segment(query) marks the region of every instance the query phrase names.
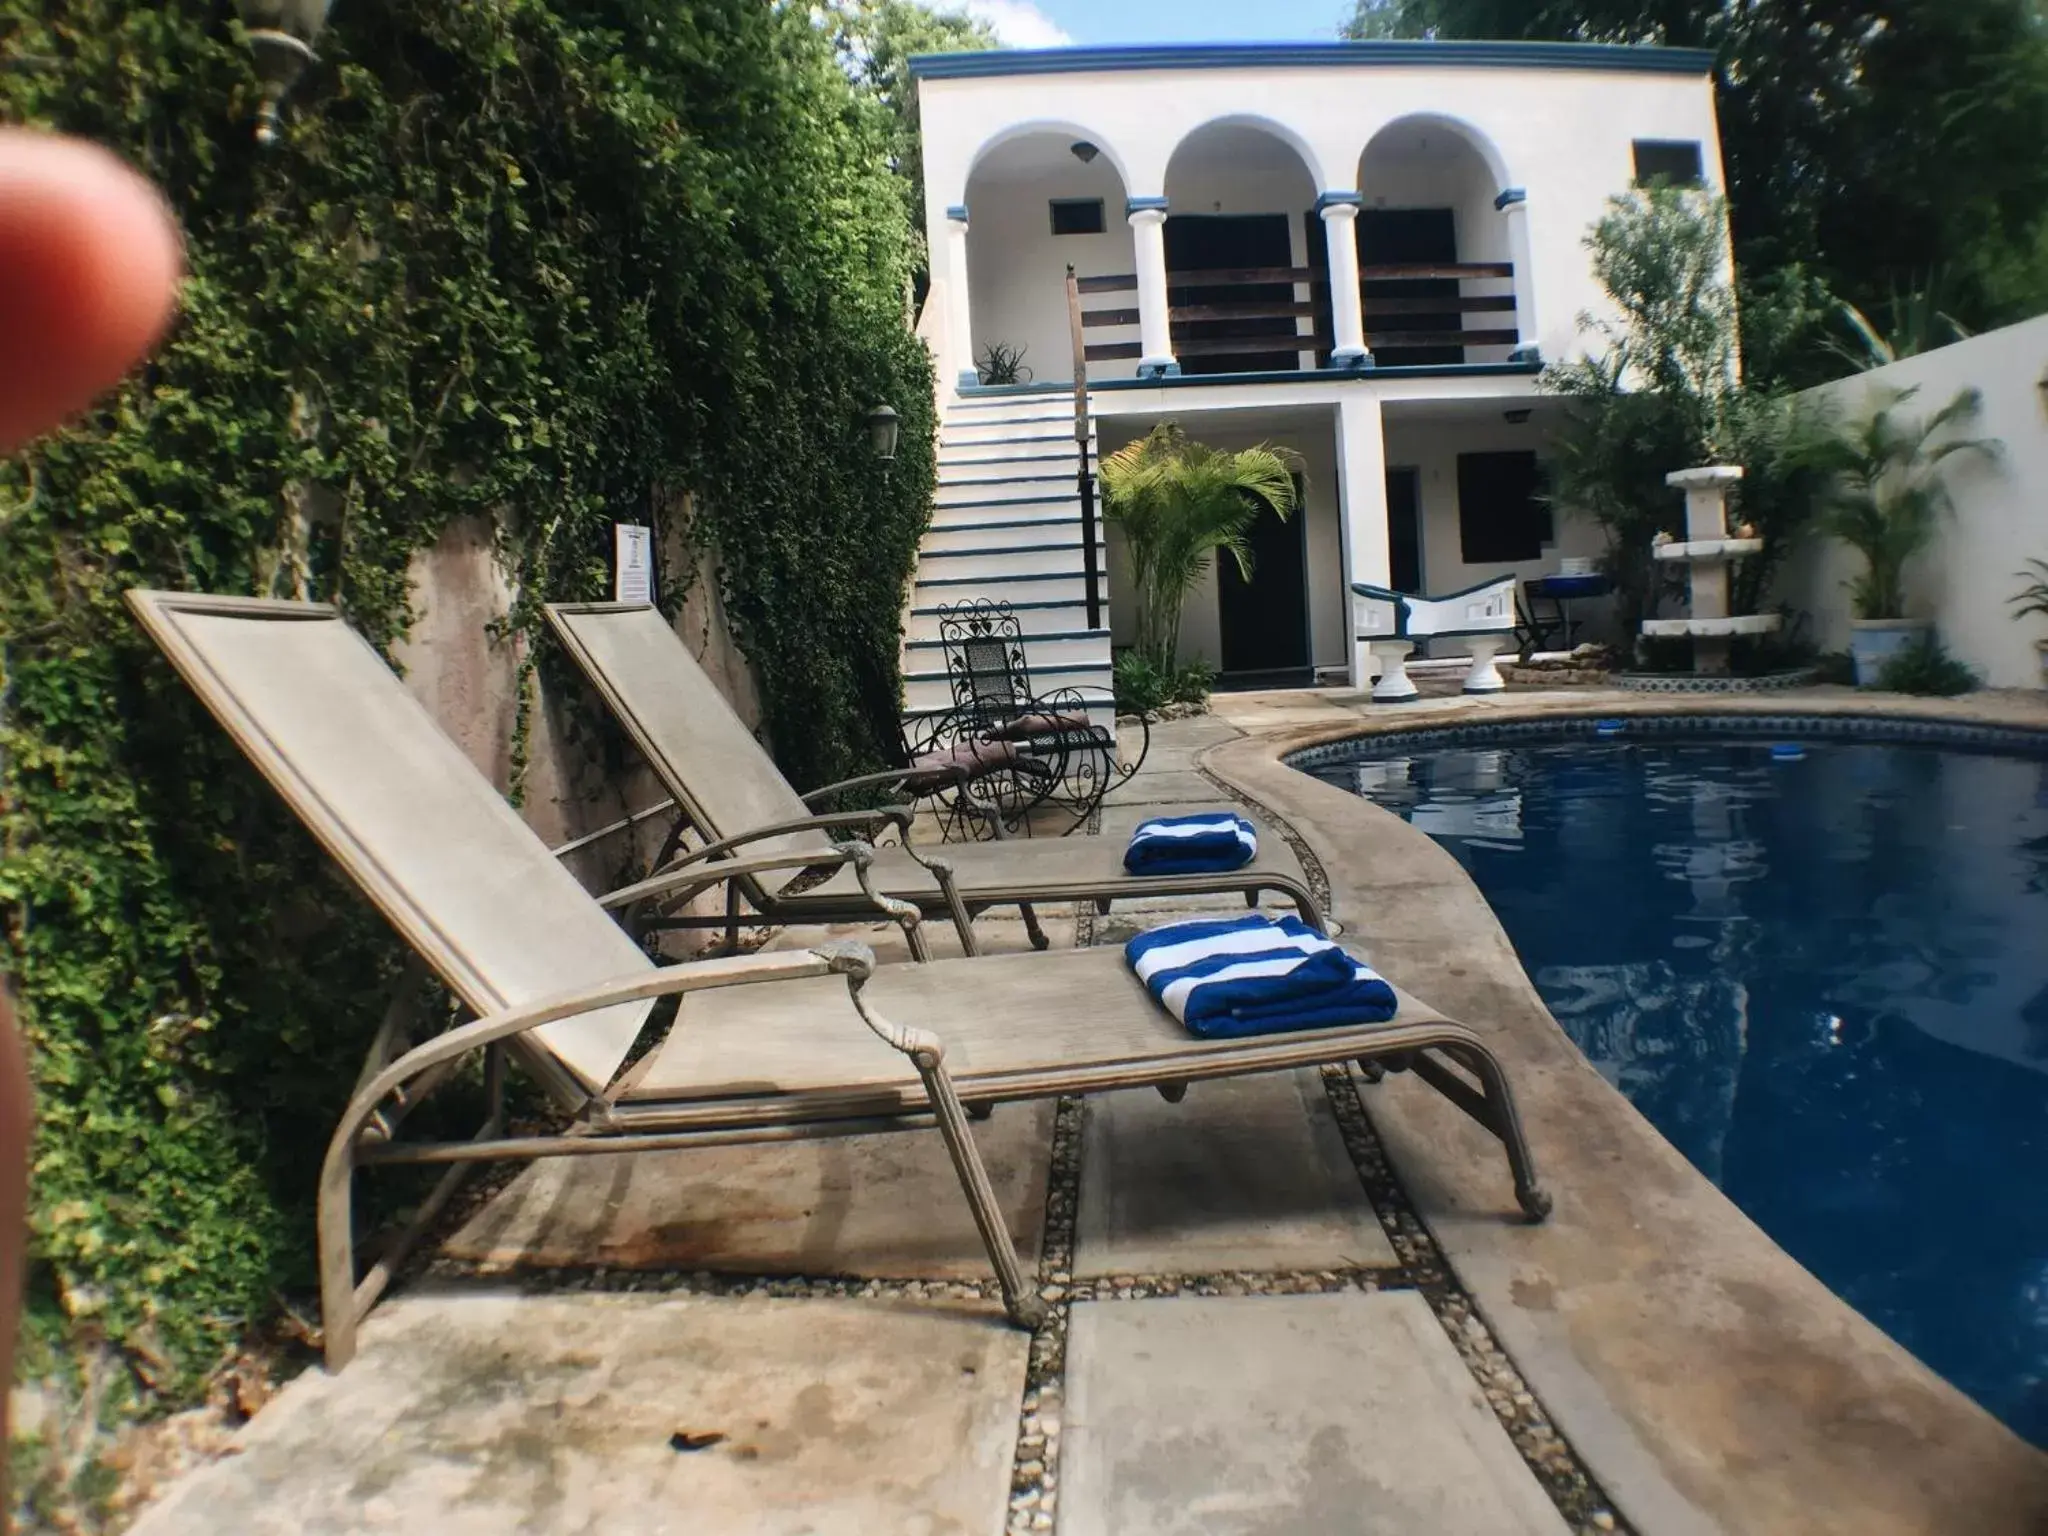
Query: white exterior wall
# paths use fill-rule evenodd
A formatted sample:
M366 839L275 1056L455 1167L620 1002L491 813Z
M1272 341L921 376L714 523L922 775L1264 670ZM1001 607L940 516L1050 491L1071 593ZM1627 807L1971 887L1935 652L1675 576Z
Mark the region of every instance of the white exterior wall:
M2026 559L2048 559L2048 394L2040 383L2048 374L2048 315L1812 390L1806 398L1825 401L1850 420L1868 411L1877 390L1919 387L1908 412L1933 412L1966 386L1983 392L1983 414L1969 434L2002 442L2000 462L1986 465L1978 456L1958 456L1946 472L1956 508L1934 544L1908 571L1908 607L1914 617L1932 617L1947 648L1997 687L2040 687L2042 673L2033 641L2048 636L2048 620L2015 620L2007 601L2021 583L2015 575ZM1837 543L1816 538L1789 559L1778 580L1776 597L1812 617L1814 639L1826 650L1847 649L1852 613L1844 583L1861 569L1860 557Z
M1407 424L1394 417L1386 425L1386 461L1389 469L1412 468L1418 472L1422 529L1422 574L1425 593L1453 593L1509 574L1523 581L1555 570L1560 556L1597 556L1605 550L1604 536L1596 523L1560 508L1555 514L1556 542L1546 546L1540 559L1523 562L1465 562L1462 552L1457 463L1460 454L1534 450L1541 459L1548 449L1542 431L1532 424L1513 425L1502 420ZM1574 621L1593 618L1596 608L1591 602L1574 605Z
M1384 127L1418 115L1463 128L1500 188L1527 192L1531 280L1545 357L1562 358L1578 348L1577 315L1606 308L1581 241L1610 196L1627 189L1633 176L1632 142L1639 138L1698 141L1709 185L1721 187L1721 170L1711 82L1705 74L1640 73L1552 66L1288 65L1003 75L924 79L919 83L932 250L944 251L947 206L969 203L970 173L985 153L1010 139L1041 130L1095 143L1130 197L1167 196L1167 170L1176 150L1193 131L1223 120L1262 126L1297 149L1315 190L1354 190L1366 147ZM956 339L946 375L961 367ZM935 287L951 281L950 273L934 272ZM1460 223L1478 225L1476 205Z

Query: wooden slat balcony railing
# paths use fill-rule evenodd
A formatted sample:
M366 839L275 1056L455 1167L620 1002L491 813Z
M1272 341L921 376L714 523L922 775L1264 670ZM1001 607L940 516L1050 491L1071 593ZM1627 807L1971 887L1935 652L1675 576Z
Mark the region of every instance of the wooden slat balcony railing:
M1169 295L1202 290L1201 302L1173 302L1168 310L1175 354L1188 357L1277 356L1312 351L1325 356L1334 345L1327 271L1306 266L1169 271ZM1513 293L1434 292L1389 297L1383 286L1390 283L1513 282L1514 268L1510 262L1365 265L1360 274L1367 346L1375 352L1404 350L1459 351L1468 347L1515 346L1521 338L1511 319L1505 327L1467 326L1464 316L1514 316L1517 302ZM1083 309L1083 331L1137 328L1140 311L1127 307ZM1077 291L1082 298L1133 293L1138 287L1135 273L1078 278ZM1087 361L1136 360L1144 354L1140 342L1103 340L1084 347ZM1309 288L1309 299L1277 297L1268 291L1233 302L1217 302L1215 289L1270 288L1280 285ZM1260 322L1258 335L1217 333L1242 322ZM1309 330L1283 331L1270 322L1311 320Z

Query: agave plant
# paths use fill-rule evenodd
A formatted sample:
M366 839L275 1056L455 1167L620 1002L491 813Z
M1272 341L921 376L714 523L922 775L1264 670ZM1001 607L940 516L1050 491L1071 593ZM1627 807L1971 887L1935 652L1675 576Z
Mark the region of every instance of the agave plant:
M1946 280L1944 271L1936 268L1917 289L1892 289L1882 325L1846 299L1838 302L1836 316L1847 336L1824 338L1824 348L1861 371L1876 369L1970 337L1971 331L1942 307Z
M1247 581L1253 576L1253 561L1247 535L1256 517L1268 512L1285 520L1297 507L1294 455L1266 445L1233 452L1189 441L1177 423L1168 422L1103 460L1099 469L1106 494L1105 513L1124 533L1137 604L1136 647L1160 672L1172 672L1177 665L1176 645L1185 596L1220 552L1232 558Z
M1993 458L2001 447L1995 440L1955 436L1957 429L1977 419L1982 398L1976 389L1961 389L1947 404L1924 418L1905 415L1902 410L1918 390L1886 391L1883 403L1845 430L1830 454L1834 479L1824 498L1819 526L1863 555L1868 569L1849 584L1857 618L1875 620L1904 618L1904 573L1909 562L1929 544L1952 501L1939 468L1961 453Z

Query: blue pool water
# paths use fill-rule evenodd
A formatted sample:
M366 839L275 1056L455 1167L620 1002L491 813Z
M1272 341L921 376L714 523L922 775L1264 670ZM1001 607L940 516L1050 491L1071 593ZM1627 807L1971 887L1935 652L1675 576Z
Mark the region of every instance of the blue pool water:
M2048 1447L2048 759L1805 736L1774 754L1772 739L1622 732L1618 737L1518 738L1494 748L1432 746L1425 735L1393 754L1308 768L1399 813L1454 852L1494 908L1549 1008L1589 1058L1692 1162L1839 1295L2033 1442Z

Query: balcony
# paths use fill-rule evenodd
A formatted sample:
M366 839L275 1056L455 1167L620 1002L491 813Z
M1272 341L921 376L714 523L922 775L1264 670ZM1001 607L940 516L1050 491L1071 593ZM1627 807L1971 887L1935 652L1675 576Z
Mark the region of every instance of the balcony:
M1335 339L1329 273L1321 267L1246 267L1167 270L1172 347L1184 373L1299 372L1328 366ZM1377 366L1439 366L1504 360L1520 341L1512 262L1419 262L1364 265L1359 274L1367 344ZM1129 300L1139 287L1135 272L1083 278L1078 282L1088 363L1140 359L1140 313Z

